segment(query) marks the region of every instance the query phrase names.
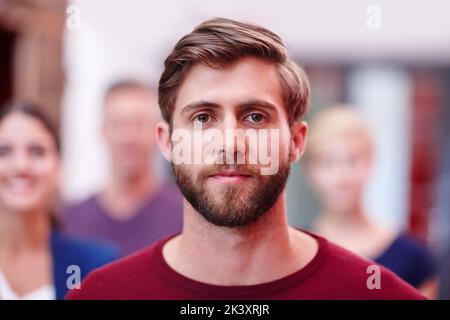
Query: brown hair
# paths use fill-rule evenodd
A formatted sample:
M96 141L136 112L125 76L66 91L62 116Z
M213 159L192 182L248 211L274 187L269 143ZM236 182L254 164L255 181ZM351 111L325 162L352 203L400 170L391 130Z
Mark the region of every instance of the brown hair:
M171 124L171 119L179 87L192 67L196 64L201 63L213 68L223 68L244 57L256 57L277 65L281 84L283 102L287 112L290 124L306 115L310 93L309 84L305 72L289 58L287 50L279 36L268 30L259 26L223 18L215 18L206 21L199 25L190 33L180 39L164 63L165 68L160 78L158 94L160 108L165 121Z

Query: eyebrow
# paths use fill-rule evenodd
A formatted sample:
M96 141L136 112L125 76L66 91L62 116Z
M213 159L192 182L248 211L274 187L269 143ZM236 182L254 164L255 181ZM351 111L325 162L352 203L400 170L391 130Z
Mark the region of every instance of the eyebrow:
M240 110L244 110L249 108L253 108L257 107L270 110L271 111L276 111L277 109L275 105L267 101L259 99L253 99L246 101L238 105L237 108Z
M240 111L250 108L258 107L266 109L273 111L277 110L276 106L273 104L264 100L258 99L253 99L246 101L237 105L237 109ZM214 102L203 100L199 100L201 101L193 102L188 104L181 110L181 114L185 114L193 110L201 108L221 108L220 104Z
M220 105L216 103L204 100L199 100L201 101L193 102L188 104L181 110L181 114L185 114L188 113L193 110L201 108L220 108Z

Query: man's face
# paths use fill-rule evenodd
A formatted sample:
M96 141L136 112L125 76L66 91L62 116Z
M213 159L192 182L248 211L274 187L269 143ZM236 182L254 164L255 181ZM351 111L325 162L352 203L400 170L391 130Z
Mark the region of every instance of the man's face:
M208 156L202 155L202 162L181 163L175 164L173 160L173 150L177 147L172 143L172 170L178 185L187 200L208 221L219 226L234 227L245 226L254 222L273 206L284 189L289 173L292 148L291 132L286 111L283 105L279 77L276 66L254 58L245 58L224 69L215 69L202 65L194 66L180 87L172 117L172 138L180 129L188 133L194 138L188 142L192 144L191 154L199 153L194 145L200 145L207 150L211 150L211 141L195 134L196 127L200 126L204 136L214 131L227 136L226 130L252 130L258 134L264 131L270 134L259 136L259 144L255 147L249 139L240 142L246 147L239 149L237 140L233 139L234 144L227 140L222 143L216 142ZM272 161L277 161L277 170L268 174L261 174L263 165L259 160L255 163L249 163L250 154L260 154L262 148L265 154L270 155ZM204 161L207 157L219 160L213 163ZM243 156L244 163L238 163L238 156ZM306 134L306 125L303 124L302 134ZM231 157L234 162L227 162Z
M143 90L133 89L125 89L111 94L106 100L104 120L104 134L111 156L114 169L121 175L127 177L131 177L142 173L142 170L149 165L154 143L154 126L155 122L153 109L157 109L156 97L149 92Z

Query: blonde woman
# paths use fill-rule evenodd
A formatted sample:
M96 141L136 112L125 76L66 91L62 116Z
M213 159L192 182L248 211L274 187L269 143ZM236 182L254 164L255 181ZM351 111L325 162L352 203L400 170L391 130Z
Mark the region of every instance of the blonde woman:
M426 296L430 298L436 297L436 282L434 278L434 266L432 257L424 246L410 236L387 227L378 225L369 219L362 205L363 193L373 165L374 153L372 134L363 118L354 111L350 106L339 105L328 108L316 115L311 124L305 163L309 179L320 201L321 211L314 223L315 231L336 243L368 259L373 260L393 271L404 280L421 291Z

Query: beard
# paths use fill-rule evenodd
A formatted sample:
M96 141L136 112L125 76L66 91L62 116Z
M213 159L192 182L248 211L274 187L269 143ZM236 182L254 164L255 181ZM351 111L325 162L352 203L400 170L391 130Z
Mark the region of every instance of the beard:
M206 165L200 170L198 174L193 174L191 165L176 165L171 163L171 170L177 184L185 198L197 212L209 222L217 226L233 228L249 226L255 222L272 208L275 203L284 189L286 185L290 170L290 164L288 160L284 163L280 163L279 169L275 175L260 175L260 169L258 166L246 165ZM235 169L239 174L251 176L241 183L232 184L216 182L213 182L211 176L225 169Z

